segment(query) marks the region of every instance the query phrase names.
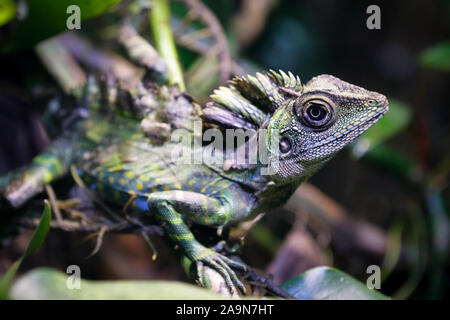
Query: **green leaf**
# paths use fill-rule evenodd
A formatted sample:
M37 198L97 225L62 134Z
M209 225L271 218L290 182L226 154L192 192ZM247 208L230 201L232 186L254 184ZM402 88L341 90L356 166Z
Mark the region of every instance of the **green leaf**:
M440 43L436 44L422 52L419 56L419 62L422 66L439 70L444 71L450 71L450 41Z
M8 298L8 292L12 281L23 260L25 259L38 248L41 246L45 239L47 234L50 227L51 215L51 211L49 203L45 200L45 207L39 224L33 235L29 244L25 252L7 271L0 280L0 300L4 300Z
M16 13L16 7L13 1L14 0L0 0L0 26L1 26L7 23L15 17Z
M67 13L67 8L72 5L76 5L80 7L81 19L83 21L95 17L103 13L120 0L98 0L94 1L90 0L27 0L28 8L28 16L19 24L17 29L10 35L8 42L1 48L2 52L8 53L17 50L31 47L41 41L60 32L67 30L67 20L73 13ZM83 28L83 23L80 27Z
M389 298L375 290L371 290L361 283L349 275L336 269L328 267L318 267L309 270L294 278L282 284L280 287L285 290L297 299L310 300L383 300Z
M143 299L147 300L156 299L203 299L207 300L218 299L224 299L224 297L213 293L211 291L186 283L171 281L145 281L141 280L133 281L124 280L114 281L94 281L82 279L81 280L79 289L69 289L67 285L68 281L69 275L59 271L49 268L37 268L27 273L18 279L14 284L11 290L11 299L34 299L45 300L49 299L53 300L60 299L83 300L87 299L98 300L103 300L118 299L122 300L133 299Z
M355 157L359 158L372 149L388 139L394 136L406 128L410 124L412 116L412 109L403 102L393 99L389 99L389 111L375 124L369 129L359 138L351 146L352 153Z

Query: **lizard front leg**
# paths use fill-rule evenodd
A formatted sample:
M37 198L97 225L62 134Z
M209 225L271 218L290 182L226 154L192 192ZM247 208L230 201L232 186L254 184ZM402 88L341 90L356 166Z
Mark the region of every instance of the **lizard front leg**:
M237 276L233 269L244 271L246 270L246 266L220 254L211 249L207 248L197 241L192 233L181 217L181 214L194 222L209 226L222 226L227 224L234 216L232 200L225 198L214 198L199 193L186 191L167 191L153 193L148 198L148 203L150 212L155 214L162 222L165 229L170 238L181 247L182 247L187 257L196 264L203 263L217 271L224 279L231 292L234 285L245 294L245 288ZM201 274L198 279L202 279Z

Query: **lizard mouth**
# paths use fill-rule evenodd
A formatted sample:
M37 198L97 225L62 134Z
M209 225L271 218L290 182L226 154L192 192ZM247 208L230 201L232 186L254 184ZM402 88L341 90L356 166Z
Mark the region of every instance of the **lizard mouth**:
M388 108L386 107L380 111L370 118L359 124L351 127L344 133L339 132L332 135L305 149L301 150L303 152L310 152L313 150L332 144L336 144L336 147L340 147L336 143L343 143L339 145L344 145L350 142L362 134L380 119L381 119L388 110Z

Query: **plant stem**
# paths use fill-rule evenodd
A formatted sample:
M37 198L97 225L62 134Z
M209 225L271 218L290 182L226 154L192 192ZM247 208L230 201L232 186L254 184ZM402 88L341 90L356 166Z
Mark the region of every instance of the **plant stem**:
M183 78L183 75L177 53L170 25L170 10L168 0L153 0L152 4L153 4L150 14L150 23L158 51L162 58L164 59L168 66L168 70L169 84L178 84L180 90L185 92L185 86Z

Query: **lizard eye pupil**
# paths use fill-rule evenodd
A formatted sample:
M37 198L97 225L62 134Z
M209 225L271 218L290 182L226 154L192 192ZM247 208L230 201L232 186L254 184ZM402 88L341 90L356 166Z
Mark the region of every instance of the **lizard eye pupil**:
M308 115L311 120L318 121L323 120L326 116L326 109L322 106L318 104L313 104L308 107L307 112Z

